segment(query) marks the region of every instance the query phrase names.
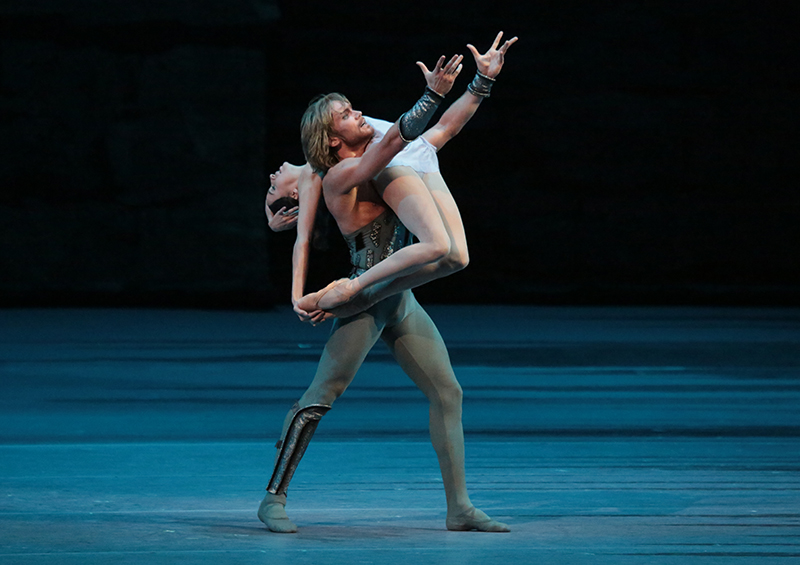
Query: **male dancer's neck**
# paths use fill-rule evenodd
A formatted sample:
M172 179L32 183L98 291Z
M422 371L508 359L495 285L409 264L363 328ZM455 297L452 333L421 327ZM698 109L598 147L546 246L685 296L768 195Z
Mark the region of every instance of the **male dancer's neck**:
M337 156L340 162L348 158L354 158L363 156L367 149L374 140L375 136L373 135L361 145L357 146L353 149L347 148L343 148L336 153Z

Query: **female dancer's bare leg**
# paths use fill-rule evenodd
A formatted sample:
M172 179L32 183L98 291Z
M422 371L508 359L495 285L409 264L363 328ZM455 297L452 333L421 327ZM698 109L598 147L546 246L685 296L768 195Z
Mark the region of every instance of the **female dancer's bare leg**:
M342 279L341 284L304 296L297 305L309 312L317 309L330 310L344 306L345 311L336 312L336 316L347 316L362 311L383 298L457 271L466 266L468 255L464 230L458 209L440 173L431 173L421 176L409 167L399 166L385 169L376 179L379 192L386 203L409 230L416 235L420 242L403 248L353 280ZM380 290L380 298L372 299L369 294L352 306L348 305L358 294L370 289ZM417 276L399 285L392 285L388 292L384 289L400 277Z
M377 284L364 289L355 296L353 300L341 306L332 309L331 312L338 317L345 317L353 315L388 297L403 291L449 275L464 269L469 264L469 255L465 231L458 207L441 173L437 172L423 175L422 179L432 197L446 231L449 242L449 253L438 261L427 265L411 274L391 279L383 283Z
M430 192L418 174L409 167L390 167L379 174L375 182L379 193L385 202L395 213L408 230L416 236L419 242L405 247L375 265L367 271L354 279L344 279L337 286L304 296L297 305L308 312L318 309L328 310L349 302L361 290L414 272L447 256L450 251L449 237Z

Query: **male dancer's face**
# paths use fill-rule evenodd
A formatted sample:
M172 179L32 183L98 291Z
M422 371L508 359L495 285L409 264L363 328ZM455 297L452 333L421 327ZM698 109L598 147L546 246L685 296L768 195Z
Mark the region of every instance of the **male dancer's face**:
M267 193L266 202L268 207L276 200L283 197L288 197L298 200L298 181L302 167L294 165L284 162L276 172L270 175L270 187Z
M346 104L335 100L331 105L331 114L333 118L331 145L336 146L343 144L351 147L360 145L370 140L374 134L374 129L363 117L362 112L354 110L350 104Z

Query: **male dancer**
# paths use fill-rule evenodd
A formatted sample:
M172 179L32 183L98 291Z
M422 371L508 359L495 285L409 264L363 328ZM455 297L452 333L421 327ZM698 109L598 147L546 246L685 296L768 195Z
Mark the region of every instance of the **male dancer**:
M417 303L410 291L406 290L376 304L358 315L336 320L332 333L323 353L314 381L286 417L274 473L258 515L272 531L297 531L284 511L286 487L320 419L349 384L368 351L379 337L385 341L399 363L430 400L431 438L438 456L444 482L448 511L446 526L452 530L508 531L507 526L491 519L471 504L466 488L464 473L463 432L461 425L461 389L452 371L444 344L431 320ZM360 115L338 98L324 98L307 112L314 119L332 118L334 123L331 129L337 139L330 146L340 146L336 153L341 162L330 167L323 183L324 194L329 208L351 247L352 258L360 273L367 272L371 257L380 265L383 257L402 250L410 235L393 212L381 201L370 181L402 146L403 140L410 140L421 134L438 100L427 91L414 108L393 125L379 143L367 148L372 137L364 144L360 139L365 127ZM502 58L511 41L497 51L497 40L488 53L493 76L478 75L469 88L473 95L486 97L494 77L502 66ZM445 95L458 72L455 57L445 67L440 60L432 73L423 68L429 88ZM397 204L404 207L405 196ZM340 125L352 117L353 122ZM348 149L342 156L341 147Z

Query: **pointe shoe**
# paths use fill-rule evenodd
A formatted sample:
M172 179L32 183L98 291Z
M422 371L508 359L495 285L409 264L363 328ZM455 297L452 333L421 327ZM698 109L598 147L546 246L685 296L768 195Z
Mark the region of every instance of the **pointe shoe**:
M318 300L318 305L320 309L328 311L346 304L350 302L358 293L350 290L349 286L350 279L340 279L335 286L326 289L325 294L320 296Z
M448 516L446 519L446 526L448 530L455 531L465 531L476 530L486 532L511 532L508 525L492 519L483 512L473 506L465 512L453 517Z
M330 313L339 318L344 318L353 316L367 310L379 302L396 294L389 289L391 281L385 281L385 282L372 285L359 291L350 301L340 306L331 309Z
M297 527L289 518L285 511L286 495L275 495L267 493L260 505L258 512L258 517L267 527L270 531L278 533L297 533Z
M379 301L369 296L368 295L368 291L361 291L349 301L340 306L330 309L330 313L337 318L345 318L353 316L367 310Z
M316 292L305 295L298 300L297 305L299 308L307 312L313 312L321 309L320 304L321 299L332 289L336 286L350 279L343 278L332 282L322 289Z

